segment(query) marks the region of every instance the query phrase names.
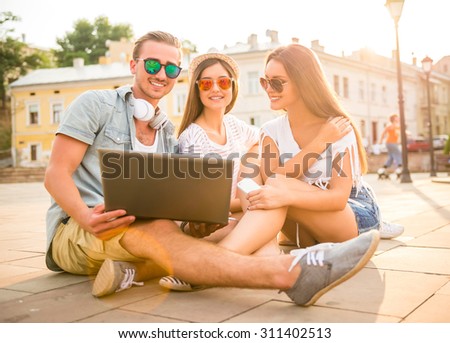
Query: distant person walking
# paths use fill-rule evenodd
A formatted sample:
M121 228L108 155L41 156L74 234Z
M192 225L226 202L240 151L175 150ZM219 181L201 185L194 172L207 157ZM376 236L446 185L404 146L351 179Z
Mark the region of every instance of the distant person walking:
M383 142L385 140L386 147L388 152L388 158L384 164L383 168L388 169L394 163L397 168L401 168L402 166L401 152L400 143L400 132L399 117L397 114L393 114L389 117L390 123L385 128L380 138L379 142L380 146Z

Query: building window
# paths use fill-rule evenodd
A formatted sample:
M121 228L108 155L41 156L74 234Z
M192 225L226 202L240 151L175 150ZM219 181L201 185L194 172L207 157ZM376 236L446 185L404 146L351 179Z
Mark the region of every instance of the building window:
M383 85L381 90L382 102L383 104L387 104L387 93L386 86Z
M349 97L349 79L346 77L344 77L343 80L343 97L348 99Z
M448 104L448 93L447 88L448 87L444 86L442 88L442 100L443 104Z
M378 125L379 124L375 121L373 121L372 124L372 133L371 131L372 137L372 144L376 144L377 143L378 129L377 131Z
M365 95L364 97L365 93L365 88L364 81L360 80L359 83L359 100L364 101Z
M33 161L37 161L38 149L38 145L32 144L34 145L30 145L30 160Z
M365 120L360 120L360 131L363 144L363 146L367 149L369 145L369 141L367 137L366 127L366 123Z
M365 138L366 136L366 125L365 120L361 120L360 123L360 125L361 137Z
M54 124L59 124L63 110L63 103L61 102L55 102L51 104L51 123Z
M336 93L336 94L340 95L339 78L339 76L338 75L334 75L333 78L334 89Z
M177 93L175 96L175 111L174 116L179 116L183 115L184 108L186 100L186 94L184 93Z
M256 95L258 94L260 89L259 80L259 73L257 72L250 72L247 74L248 78L248 94L251 95Z
M437 85L432 85L430 88L432 103L435 104L439 104L439 100L438 97L439 93L439 89Z
M29 104L28 107L28 125L38 125L39 123L39 105L37 104Z
M251 123L249 124L257 127L260 127L260 117L258 116L254 117L250 117L249 122Z
M372 102L376 102L376 87L375 83L372 83L371 86L371 100Z

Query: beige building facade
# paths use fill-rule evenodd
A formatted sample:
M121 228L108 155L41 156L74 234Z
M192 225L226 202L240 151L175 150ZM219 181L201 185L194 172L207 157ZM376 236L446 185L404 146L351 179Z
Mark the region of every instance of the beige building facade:
M95 65L84 66L82 60L74 60L74 67L36 70L12 83L10 87L12 106L12 153L14 166L45 166L48 162L56 128L68 105L82 92L92 89L114 89L123 85L132 83L132 76L129 69L129 61L132 57L133 44L127 41L108 43L110 52ZM327 78L360 129L368 151L377 142L390 114L398 112L397 73L395 59L377 55L365 48L348 56L336 56L327 53L325 47L321 46L318 41L313 41L310 46L317 54L323 65ZM240 91L239 97L231 113L250 124L259 126L278 115L270 110L269 102L264 90L259 86L259 79L264 73L264 62L268 52L280 45L277 32L268 30L264 41L260 42L255 34L249 36L247 41L221 50L235 59L240 66L241 76L239 81ZM410 64L402 63L405 117L408 132L413 136L428 136L428 112L425 76L420 66L414 61ZM431 88L433 134L448 134L450 130L450 74L448 70L450 61L446 59L435 64L430 80ZM182 64L183 70L172 92L160 102L160 107L167 112L172 121L178 127L181 121L188 90L187 71L188 61L195 56L185 56ZM295 37L292 42L299 42Z

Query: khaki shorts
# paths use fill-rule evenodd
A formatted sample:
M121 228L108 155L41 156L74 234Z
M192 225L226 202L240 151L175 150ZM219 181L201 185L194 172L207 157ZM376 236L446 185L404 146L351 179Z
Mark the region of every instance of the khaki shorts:
M129 253L120 245L120 240L125 232L122 233L106 241L101 240L81 228L71 217L66 224L61 223L52 242L52 252L53 258L59 267L69 273L85 275L96 274L106 258L107 259L134 262L138 262L143 261Z

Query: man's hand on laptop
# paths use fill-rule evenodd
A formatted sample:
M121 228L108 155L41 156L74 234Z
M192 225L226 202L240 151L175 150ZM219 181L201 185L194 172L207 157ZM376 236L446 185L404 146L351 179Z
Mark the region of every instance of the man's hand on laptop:
M193 237L200 238L206 237L210 235L217 230L224 227L224 225L218 224L196 223L198 222L189 222L188 224L184 226L183 231L187 234Z
M80 222L85 230L91 233L98 238L102 240L107 240L117 235L126 229L129 225L135 221L136 217L127 215L125 210L117 210L105 212L105 204L97 204L94 208L90 208L88 213L84 216L84 220Z

